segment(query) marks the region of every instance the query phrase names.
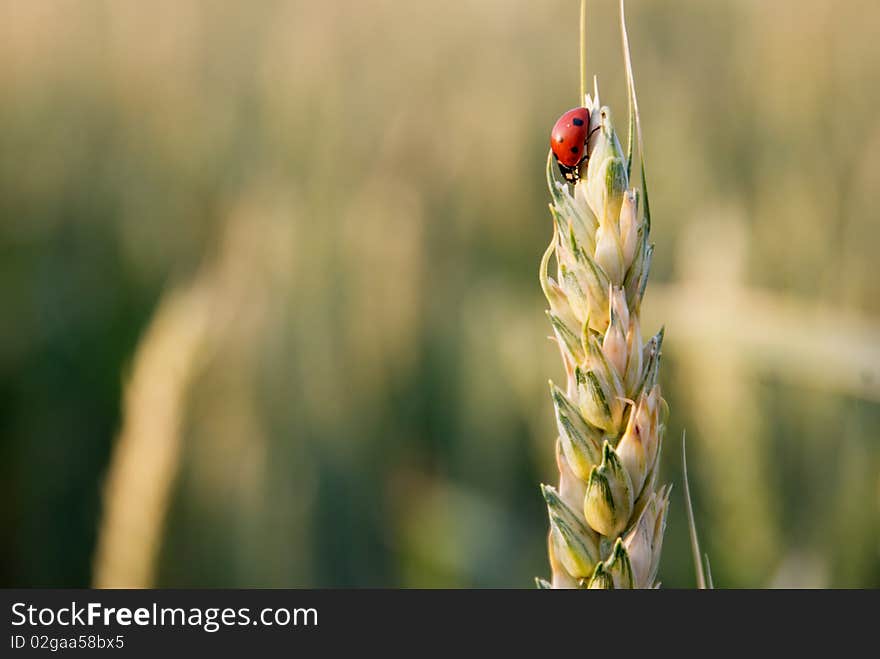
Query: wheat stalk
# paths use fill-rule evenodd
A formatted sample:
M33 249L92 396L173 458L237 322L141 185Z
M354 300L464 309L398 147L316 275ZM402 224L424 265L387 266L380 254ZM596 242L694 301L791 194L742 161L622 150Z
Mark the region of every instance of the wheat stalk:
M538 578L540 588L655 588L670 488L656 484L661 443L669 411L657 381L664 330L643 342L640 313L653 250L640 121L623 6L620 0L620 22L629 100L629 138L625 154L613 126L609 109L601 105L596 78L591 96L582 89L580 101L589 112L587 158L579 165L574 183L558 177L552 152L548 157L547 174L552 201L553 238L540 263L540 283L551 308L547 311L565 368L565 390L550 383L558 431L556 457L560 475L558 488L542 485L550 520L548 548L552 575L550 582ZM581 4L581 86L584 86L585 0ZM637 144L639 183L633 182L633 152ZM556 278L549 276L550 259L555 258Z

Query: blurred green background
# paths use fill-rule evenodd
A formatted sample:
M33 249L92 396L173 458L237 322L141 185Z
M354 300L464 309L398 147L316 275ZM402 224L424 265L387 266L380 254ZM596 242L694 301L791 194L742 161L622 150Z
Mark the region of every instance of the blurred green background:
M0 584L5 585L531 587L534 575L546 575L546 517L537 483L555 481L554 424L545 381L562 376L535 273L551 233L544 176L548 128L577 98L577 2L573 0L418 0L202 2L187 0L0 0ZM865 0L631 0L627 9L645 134L656 252L645 308L645 334L667 325L662 385L673 410L661 475L675 484L660 576L665 587L695 584L682 502L680 436L686 427L697 522L719 586L880 586L880 299L877 194L880 177L880 4ZM614 1L590 2L589 63L621 125L627 107Z

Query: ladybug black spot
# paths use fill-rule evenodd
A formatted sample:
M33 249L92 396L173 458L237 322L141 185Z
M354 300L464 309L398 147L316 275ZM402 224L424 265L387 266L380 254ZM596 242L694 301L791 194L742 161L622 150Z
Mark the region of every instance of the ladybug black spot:
M573 153L577 153L579 149L578 148L577 146L574 146L569 150Z
M564 142L564 138L561 134L556 137L556 141L561 144L562 143Z
M581 118L573 118L572 123L576 126L581 126L585 123L584 122Z

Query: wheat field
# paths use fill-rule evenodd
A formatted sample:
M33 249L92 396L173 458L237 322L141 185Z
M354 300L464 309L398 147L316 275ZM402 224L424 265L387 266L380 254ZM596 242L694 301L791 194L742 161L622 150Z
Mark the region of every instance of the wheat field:
M213 3L190 0L0 0L0 523L0 584L27 585L530 587L533 575L546 573L546 516L535 484L553 479L553 431L546 379L562 377L534 270L551 233L544 179L548 133L557 115L577 103L577 2L510 0ZM673 488L659 580L667 587L693 586L676 438L687 428L690 481L701 535L718 586L880 587L880 282L874 250L880 237L875 195L880 178L880 6L868 1L630 0L627 10L651 180L652 237L657 245L642 321L647 336L666 324L662 386L672 412L660 474ZM624 111L626 99L613 0L591 2L590 65L603 81L603 100Z

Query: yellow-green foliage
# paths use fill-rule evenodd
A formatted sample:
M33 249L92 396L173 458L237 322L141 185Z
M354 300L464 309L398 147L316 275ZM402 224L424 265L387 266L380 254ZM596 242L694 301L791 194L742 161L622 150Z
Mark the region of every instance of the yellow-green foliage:
M327 2L67 1L1 0L0 5L0 420L0 512L7 540L0 544L0 582L25 585L89 584L104 474L124 409L121 393L139 342L162 301L205 273L218 296L212 343L182 403L182 452L162 542L159 585L521 585L546 570L545 519L534 485L554 478L546 378L563 378L534 281L535 265L549 236L543 171L547 133L560 110L577 102L577 23L573 0L499 0ZM657 248L641 320L647 328L667 327L661 385L674 413L667 437L676 440L687 425L690 471L701 538L718 584L879 586L880 437L876 183L880 175L880 5L820 0L637 0L627 6L646 140ZM602 82L603 100L625 118L626 97L617 30L590 30L591 66ZM673 490L661 571L664 587L694 584L680 487ZM662 456L664 481L680 483L680 460L673 440ZM595 2L591 24L615 26L615 2Z

